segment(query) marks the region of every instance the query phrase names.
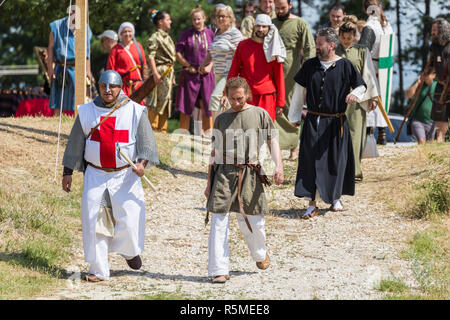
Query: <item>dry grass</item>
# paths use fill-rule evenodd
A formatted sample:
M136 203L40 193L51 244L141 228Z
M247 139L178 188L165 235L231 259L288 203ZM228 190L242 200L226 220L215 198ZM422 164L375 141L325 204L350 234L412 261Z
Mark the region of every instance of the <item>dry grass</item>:
M76 172L73 177L72 191L68 194L61 190L60 184L62 170L61 161L74 118L62 117L59 152L57 156L59 118L38 118L26 117L21 119L9 118L0 118L0 276L0 299L8 299L27 298L43 294L63 281L67 272L64 267L73 255L73 250L81 241L80 205L83 175ZM147 174L156 186L166 175L173 175L171 151L177 142L170 139L166 136L156 133L161 164L150 169ZM55 177L55 162L56 166L56 180ZM149 187L144 184L144 189Z

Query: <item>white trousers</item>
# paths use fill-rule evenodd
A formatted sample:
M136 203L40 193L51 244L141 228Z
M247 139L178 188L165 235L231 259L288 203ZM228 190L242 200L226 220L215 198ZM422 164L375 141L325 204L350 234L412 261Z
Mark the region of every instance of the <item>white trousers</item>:
M230 220L230 213L224 214L214 214L213 212L211 219L211 226L208 244L208 251L209 255L208 266L208 272L209 276L225 275L229 274L229 249L228 240ZM253 231L252 233L248 228L243 217L240 213L236 213L239 228L243 235L254 261L260 262L265 260L267 249L266 250L265 220L263 215L247 215L248 219Z
M81 204L82 218L83 244L86 262L93 263L99 255L96 252L99 236L96 232L97 221L103 194L107 188L110 195L113 213L115 221L114 235L108 244L109 251L132 257L140 254L144 250L145 232L145 204L144 193L140 178L129 168L116 172L110 173L88 166L85 173L83 194Z
M110 276L110 271L109 267L108 254L110 251L111 243L113 239L112 237L107 237L96 233L95 254L96 254L95 258L95 262L90 263L90 267L88 273L93 274L100 278L104 280L108 280ZM126 259L132 259L133 257L128 256L121 254Z

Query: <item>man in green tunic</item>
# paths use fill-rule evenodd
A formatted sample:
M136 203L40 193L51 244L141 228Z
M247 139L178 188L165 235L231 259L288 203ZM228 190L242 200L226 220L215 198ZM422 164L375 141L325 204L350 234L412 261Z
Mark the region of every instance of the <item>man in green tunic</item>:
M276 118L275 126L279 131L279 139L281 149L290 149L291 153L289 159L295 161L298 156L299 128L291 125L287 118L288 113L293 91L295 84L294 77L300 68L303 62L315 56L315 45L313 36L307 22L301 18L291 13L292 5L292 0L275 0L275 7L277 18L273 19L273 23L277 28L286 48L286 58L283 64L283 68L285 79L285 107L282 115Z
M371 58L370 52L367 47L355 43L357 27L357 17L349 15L345 17L343 23L339 29L339 37L340 43L336 50L336 54L351 61L360 74L367 85L367 91L361 103L355 103L348 105L346 112L346 116L349 124L355 161L355 177L356 181L362 181L363 177L361 166L361 158L366 138L366 113L377 108L376 100L379 93L374 67Z
M251 93L249 86L244 78L236 77L228 80L225 90L231 108L217 117L214 124L213 135L213 143L211 155L211 164L208 169L208 183L204 194L208 199L207 206L208 214L206 223L210 212L212 213L208 250L209 254L208 272L213 278L213 283L225 283L229 278L229 258L228 235L231 211L237 212L237 221L251 254L258 268L265 269L269 267L270 262L265 243L265 224L264 215L269 212L262 184L270 185L269 181L262 171L259 152L260 148L267 142L272 158L275 163L274 182L278 185L283 182L283 166L278 142L275 135L276 131L270 116L263 108L246 104Z

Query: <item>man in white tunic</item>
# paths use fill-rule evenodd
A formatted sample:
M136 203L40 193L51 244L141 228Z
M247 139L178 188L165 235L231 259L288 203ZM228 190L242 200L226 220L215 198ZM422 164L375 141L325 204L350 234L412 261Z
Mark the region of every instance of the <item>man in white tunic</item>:
M84 186L81 204L84 253L86 262L90 262L90 268L85 280L93 282L109 279L110 274L108 259L108 252L116 252L122 255L132 269L139 270L142 264L139 254L143 251L145 230L145 202L141 179L148 163L158 163L158 159L155 140L147 115L147 109L131 100L121 91L122 81L120 76L116 71L108 70L101 75L99 82L100 95L90 103L78 106L78 115L71 131L62 162L64 169L62 183L63 191L70 192L73 170L84 171ZM116 145L132 160L136 162L136 171L122 157L118 156ZM107 116L116 106L120 106L109 117Z

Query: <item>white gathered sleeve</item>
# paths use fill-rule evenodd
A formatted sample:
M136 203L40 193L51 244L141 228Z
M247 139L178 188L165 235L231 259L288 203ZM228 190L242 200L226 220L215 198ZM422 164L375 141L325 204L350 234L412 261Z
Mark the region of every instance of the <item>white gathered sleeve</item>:
M364 67L362 73L362 77L365 82L367 86L367 89L363 97L358 101L363 109L367 112L369 111L368 104L369 100L374 99L378 96L380 91L379 86L378 79L377 81L375 69L369 50L366 47L366 52L365 56Z
M362 101L363 98L366 91L366 86L362 85L359 86L351 91L350 93L356 96L358 102Z
M296 123L301 121L301 117L306 95L306 88L296 83L294 89L289 109L288 118L291 123Z

